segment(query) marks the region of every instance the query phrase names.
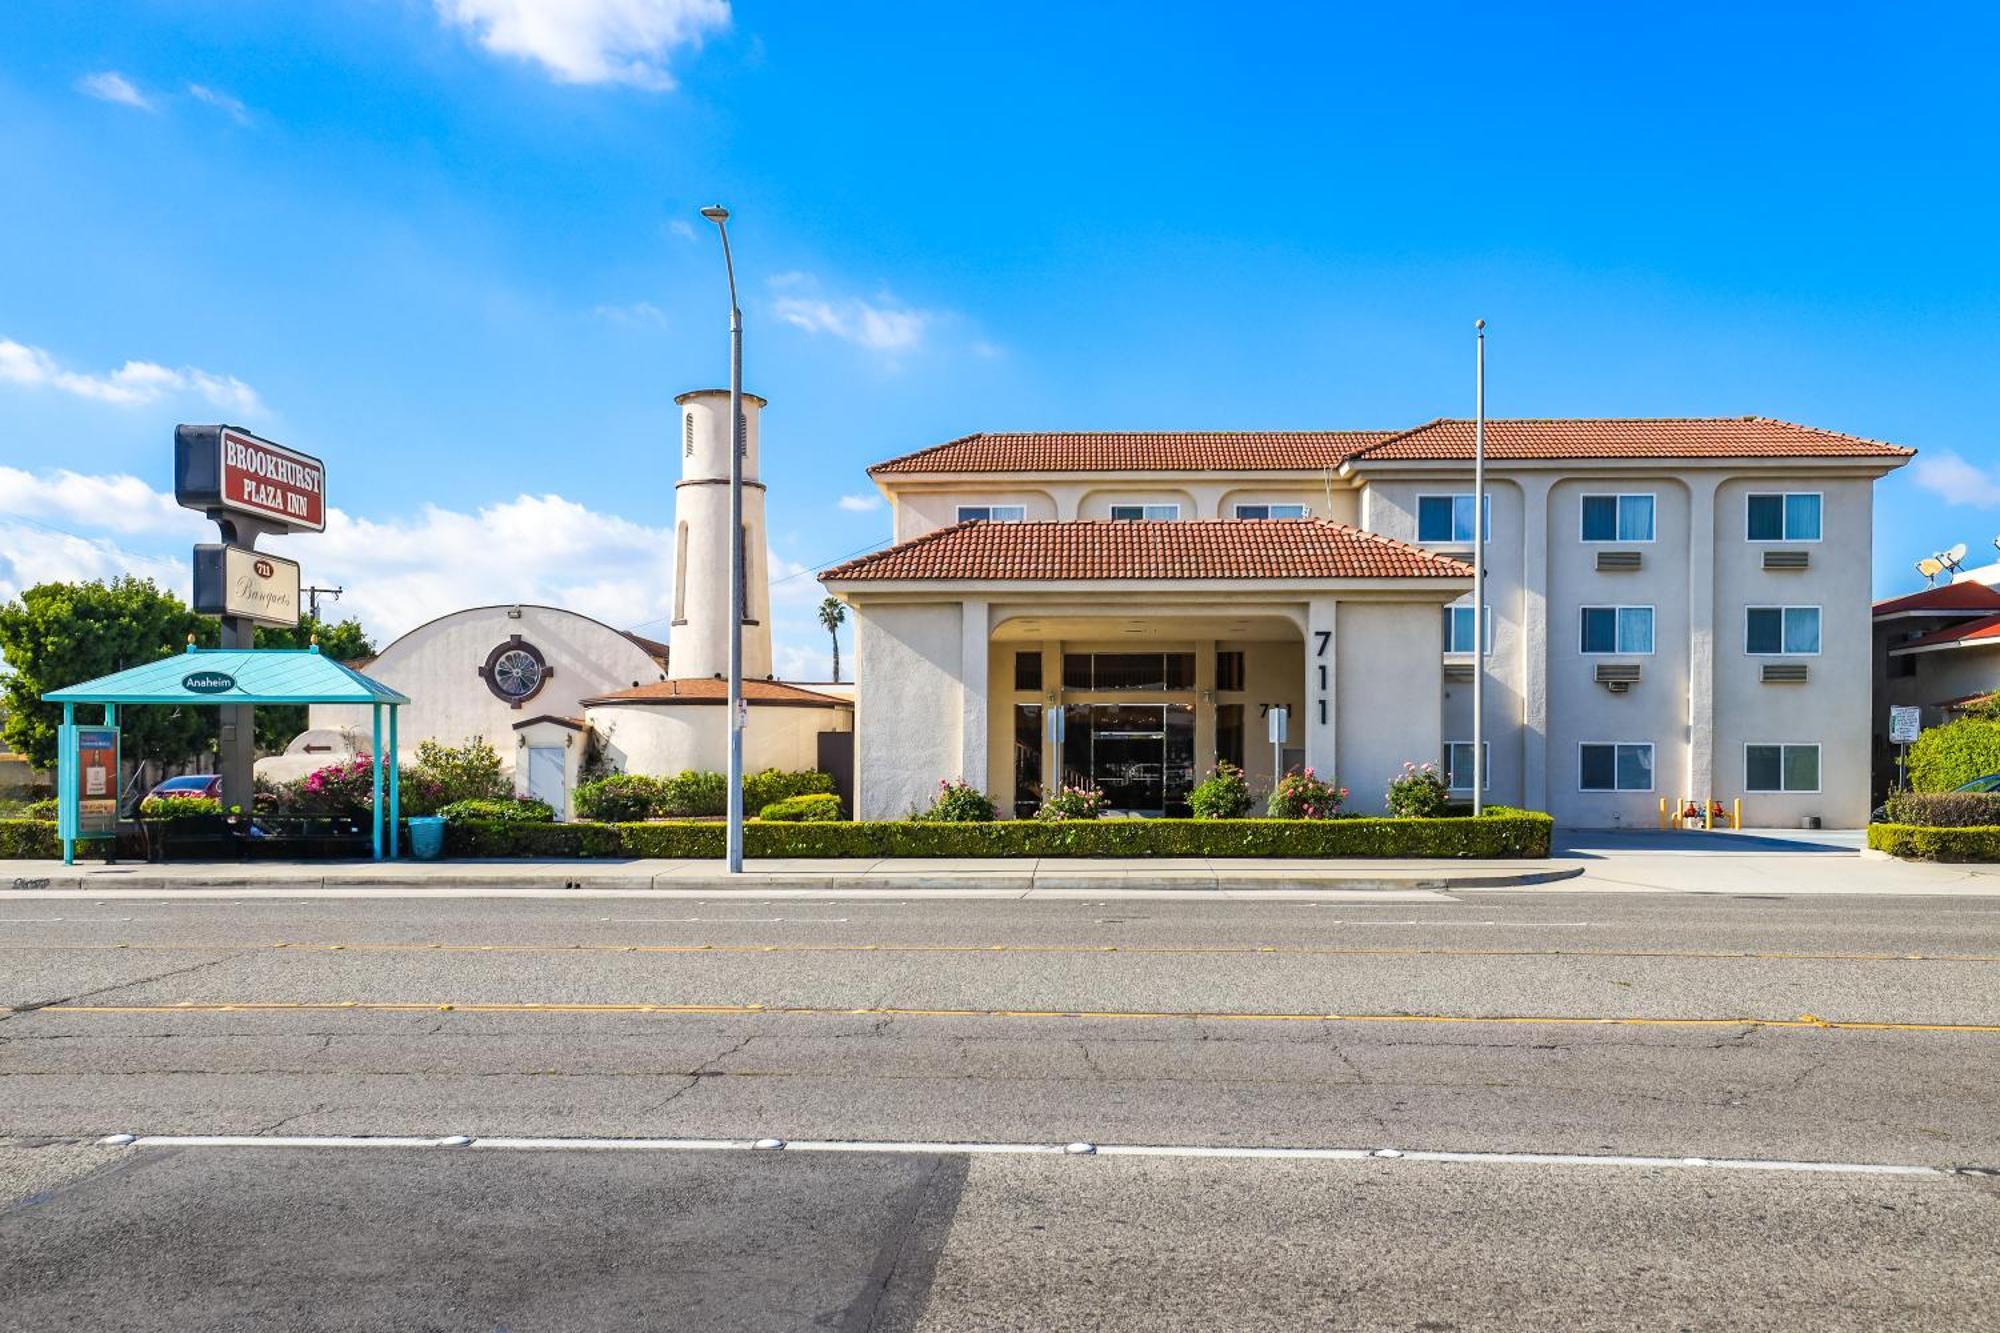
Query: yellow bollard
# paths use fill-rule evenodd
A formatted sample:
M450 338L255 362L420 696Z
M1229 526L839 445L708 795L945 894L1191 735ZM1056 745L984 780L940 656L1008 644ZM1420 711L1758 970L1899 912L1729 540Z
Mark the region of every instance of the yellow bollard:
M1714 818L1716 803L1712 797L1705 804L1703 816L1703 831L1714 831Z
M1658 821L1660 829L1665 831L1670 825L1670 809L1667 798L1663 797L1659 800Z
M1738 797L1733 800L1732 830L1742 831L1742 799Z

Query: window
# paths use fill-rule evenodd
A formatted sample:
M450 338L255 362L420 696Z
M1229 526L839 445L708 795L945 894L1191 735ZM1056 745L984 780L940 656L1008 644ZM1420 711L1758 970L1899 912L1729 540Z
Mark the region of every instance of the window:
M1148 653L1073 653L1064 655L1064 688L1077 690L1116 691L1141 690L1156 691L1193 689L1194 653Z
M1417 500L1418 538L1419 543L1468 544L1472 543L1474 521L1473 496L1469 493L1460 495L1420 495ZM1485 537L1490 542L1492 534L1491 517L1491 496L1487 495L1484 507Z
M1815 793L1819 791L1820 746L1816 744L1748 744L1745 748L1745 791L1765 793Z
M1650 542L1654 540L1655 497L1650 494L1628 494L1624 495L1584 495L1581 502L1581 541L1586 542Z
M1469 605L1453 605L1443 608L1444 622L1444 652L1469 654L1473 651L1474 619L1473 608ZM1493 628L1490 604L1485 617L1484 653L1491 654L1493 648Z
M1236 504L1234 516L1238 519L1302 519L1309 516L1309 507L1303 504Z
M1822 538L1822 496L1818 493L1783 493L1779 494L1752 494L1747 497L1747 536L1750 541L1816 542Z
M1217 652L1216 658L1216 672L1215 689L1221 691L1242 691L1245 687L1245 653L1239 650Z
M1586 606L1581 609L1581 652L1585 654L1646 655L1654 652L1654 609L1649 606Z
M1820 651L1820 608L1816 606L1788 606L1784 607L1750 607L1746 609L1746 628L1745 651L1751 655L1817 655Z
M1472 759L1473 747L1471 742L1448 742L1445 747L1444 766L1448 788L1455 792L1472 790ZM1490 743L1481 742L1480 780L1483 789L1491 790L1490 766Z
M1025 520L1025 507L1021 505L960 505L957 509L957 521L1021 522Z
M1242 703L1216 704L1215 713L1216 739L1216 758L1218 763L1227 762L1240 770L1245 766L1245 707Z
M1043 675L1041 650L1016 652L1014 660L1014 690L1021 692L1038 692L1042 689Z
M1015 705L1014 712L1014 813L1016 818L1032 818L1040 808L1043 786L1042 776L1044 745L1043 708L1039 705Z
M1168 521L1180 519L1180 507L1178 503L1160 504L1117 504L1110 506L1109 515L1111 519L1123 521L1142 520Z
M1653 787L1653 769L1654 747L1649 743L1584 743L1580 748L1579 788L1584 791L1650 792Z

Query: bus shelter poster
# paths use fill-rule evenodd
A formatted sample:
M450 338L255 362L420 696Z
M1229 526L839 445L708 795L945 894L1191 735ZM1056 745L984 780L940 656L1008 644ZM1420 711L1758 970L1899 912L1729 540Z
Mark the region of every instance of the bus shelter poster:
M115 835L117 810L118 729L106 727L78 728L78 837L109 837Z

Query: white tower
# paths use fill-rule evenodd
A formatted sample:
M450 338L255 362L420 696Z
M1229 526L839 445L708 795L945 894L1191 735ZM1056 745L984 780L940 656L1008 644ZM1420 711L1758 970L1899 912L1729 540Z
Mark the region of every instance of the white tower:
M682 475L676 489L675 597L669 647L669 677L675 679L717 678L727 674L729 645L728 598L729 576L729 392L721 388L686 392L675 399L682 412L680 439ZM743 535L745 554L742 675L747 681L769 678L772 668L764 485L756 480L758 469L759 414L766 400L746 392L742 396L745 439L743 443Z

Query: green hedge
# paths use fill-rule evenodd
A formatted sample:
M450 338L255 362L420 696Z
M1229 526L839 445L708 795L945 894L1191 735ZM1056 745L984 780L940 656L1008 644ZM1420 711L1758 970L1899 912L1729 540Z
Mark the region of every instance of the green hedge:
M946 857L1051 857L1438 858L1486 859L1547 857L1554 822L1545 814L1496 808L1481 818L1292 820L1118 820L1046 822L1019 820L988 823L872 822L748 823L745 828L745 854L751 858ZM447 853L464 857L599 857L713 859L723 856L725 827L712 823L676 822L609 824L504 825L455 822L447 828Z
M2000 862L2000 827L1939 827L1884 823L1875 823L1867 828L1867 841L1870 848L1901 858L1945 862Z
M766 804L757 813L757 818L764 821L781 822L835 822L843 820L843 812L839 796L829 793L796 795Z
M23 819L0 819L0 859L60 859L61 849L57 823L53 820ZM105 844L94 841L77 845L80 856L86 848L102 848Z
M1975 792L1899 792L1890 793L1886 803L1884 823L1925 827L1952 828L2000 826L2000 794Z

